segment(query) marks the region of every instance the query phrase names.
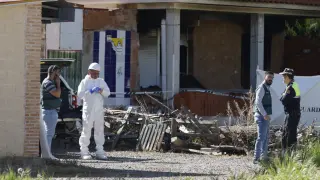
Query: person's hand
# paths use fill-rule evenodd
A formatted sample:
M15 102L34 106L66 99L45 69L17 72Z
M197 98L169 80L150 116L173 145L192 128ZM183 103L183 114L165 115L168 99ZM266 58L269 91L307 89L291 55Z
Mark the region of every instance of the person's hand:
M55 81L57 86L60 86L60 83L61 81L59 76L56 76Z
M101 90L101 88L97 87L94 89L94 92L99 93Z
M94 87L90 89L90 92L91 94L95 92L95 88L97 87Z
M93 93L97 93L102 89L98 87L93 87L90 91L91 95Z
M99 88L101 89L97 92L101 94L102 94L103 90L104 89Z
M265 115L267 116L264 116L265 121L266 120L270 120L270 116L269 115Z

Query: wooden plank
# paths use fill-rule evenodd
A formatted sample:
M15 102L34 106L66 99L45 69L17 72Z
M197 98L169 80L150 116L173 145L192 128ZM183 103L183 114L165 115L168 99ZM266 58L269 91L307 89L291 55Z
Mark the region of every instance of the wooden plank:
M159 124L158 130L156 135L157 135L154 142L153 149L151 150L156 151L157 149L157 145L161 136L161 132L163 128L163 124Z
M153 145L153 141L156 135L158 127L158 124L153 124L153 128L154 127L151 135L148 142L147 149L148 151L152 150Z
M144 133L146 129L145 126L147 125L143 125L143 126L139 135L138 142L136 148L136 150L139 150L137 151L142 150L141 143L143 136Z
M163 126L162 125L162 130L160 136L160 138L158 138L157 147L156 151L157 150L159 150L161 146L162 141L164 136L165 131L167 127L167 125L166 124L162 124Z
M153 136L154 138L155 131L157 127L156 124L151 124L150 127L151 131L148 138L146 139L148 140L146 144L146 150L149 151L150 143L151 143Z
M144 129L143 133L141 135L140 147L143 152L143 144L145 140L146 136L145 134L146 134L148 130L148 126L147 128L148 125L144 125L143 129Z
M217 137L221 134L219 133L208 134L202 133L187 133L177 132L176 136L181 136L196 137L216 137L217 135Z
M150 140L151 135L152 137L153 132L153 128L154 128L153 124L149 124L149 128L148 126L149 130L149 133L147 135L145 145L145 151L148 151L147 146Z
M150 147L150 150L156 150L157 146L156 143L159 137L160 137L162 124L158 123L157 126L157 128L155 132L155 135L152 141L152 147Z
M175 137L177 132L177 129L178 125L174 117L173 119L172 117L171 122L171 137Z
M159 127L159 129L157 134L157 138L154 143L154 146L153 150L157 151L161 145L161 143L163 139L164 134L166 130L167 124L161 124ZM158 146L159 141L160 141L160 145Z
M193 149L188 149L189 152L197 153L201 154L210 155L213 153L204 151Z
M200 123L199 122L190 111L188 108L184 107L182 107L183 112L187 114L188 116L189 118L190 116L190 120L195 127L201 131L199 132L204 132L209 134L213 134L212 133L208 128L202 127Z
M146 126L147 130L146 132L145 130L144 138L142 144L142 150L145 151L146 149L146 145L148 141L149 133L150 135L151 131L150 125L148 125Z
M166 129L167 125L165 124L159 123L155 123L157 124L152 124L146 125L144 126L141 133L140 132L139 141L137 147L138 150L147 151L158 150L160 147L161 143L163 139L164 133Z
M125 116L124 115L124 120L125 120L121 127L120 128L117 132L116 136L112 144L112 149L111 147L112 151L116 146L119 140L121 134L124 128L125 126L126 128L127 121L133 108L131 107L129 107Z

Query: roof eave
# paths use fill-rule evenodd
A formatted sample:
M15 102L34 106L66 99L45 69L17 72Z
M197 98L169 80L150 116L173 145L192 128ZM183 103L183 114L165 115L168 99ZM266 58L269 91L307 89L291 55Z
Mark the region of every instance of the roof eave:
M313 5L303 5L274 3L252 2L248 2L229 0L197 0L196 4L215 5L234 6L241 7L262 8L283 9L298 10L302 10L319 11L319 6ZM91 1L85 0L66 0L66 1L78 4L83 4L85 8L94 8L98 7L107 9L108 7L126 4L135 4L156 3L186 3L195 4L195 1L195 0L89 0Z

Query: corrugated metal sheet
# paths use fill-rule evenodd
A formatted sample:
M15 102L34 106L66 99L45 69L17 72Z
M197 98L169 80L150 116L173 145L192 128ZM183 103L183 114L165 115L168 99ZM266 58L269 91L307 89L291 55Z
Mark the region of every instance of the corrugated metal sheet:
M238 0L236 1L247 2L255 2L270 3L274 3L289 4L306 5L320 5L320 0Z
M70 66L63 69L62 74L62 75L68 83L71 88L76 91L77 91L77 88L82 78L82 69L81 71L82 65L82 51L74 51L54 50L48 50L48 58L71 58L75 59L75 63L74 61Z

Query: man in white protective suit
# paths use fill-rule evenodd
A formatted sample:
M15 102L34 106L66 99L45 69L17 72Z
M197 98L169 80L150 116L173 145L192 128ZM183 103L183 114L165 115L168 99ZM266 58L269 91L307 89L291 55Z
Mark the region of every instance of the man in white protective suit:
M83 127L81 135L79 142L81 154L81 158L87 160L92 158L89 152L88 147L90 143L91 133L92 128L94 127L94 138L96 146L96 159L106 160L107 158L106 154L104 150L103 146L105 142L104 129L104 107L103 109L104 102L104 98L107 98L110 94L110 90L103 78L99 78L100 69L100 65L97 63L91 63L88 69L88 74L80 83L78 87L78 98L83 99L83 111L82 115L83 121Z

